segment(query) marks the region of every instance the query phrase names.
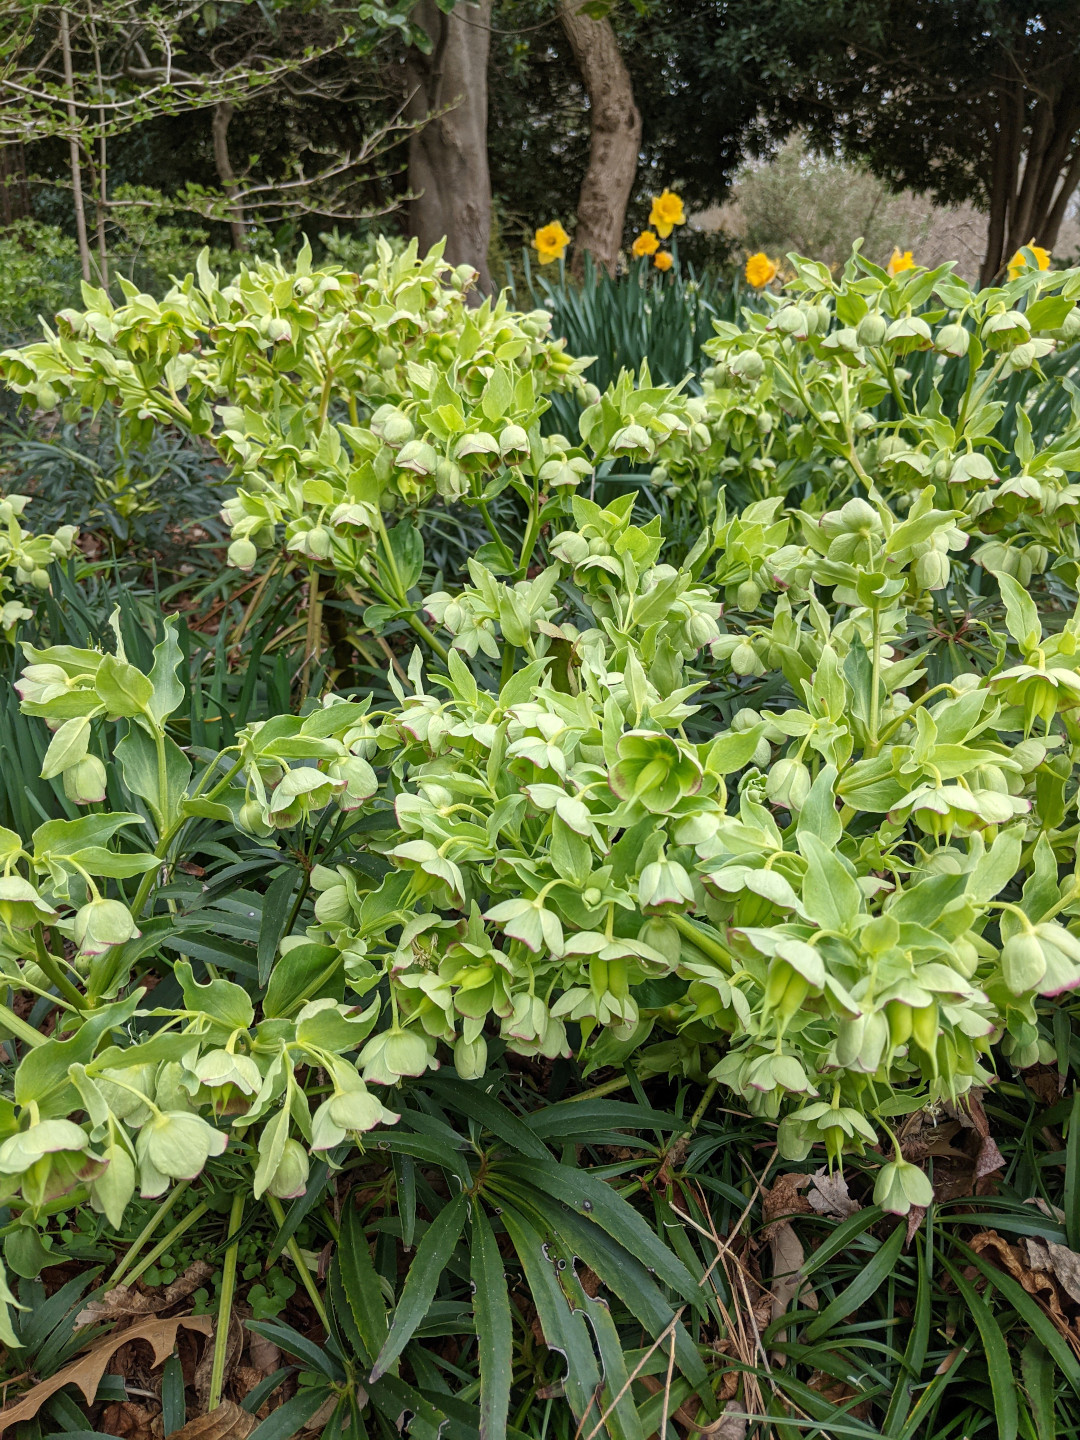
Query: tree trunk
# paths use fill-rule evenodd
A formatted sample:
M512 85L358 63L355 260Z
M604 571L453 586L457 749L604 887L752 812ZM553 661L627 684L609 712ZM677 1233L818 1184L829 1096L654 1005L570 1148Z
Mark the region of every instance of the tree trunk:
M488 294L492 289L488 266L491 214L491 194L487 150L487 74L492 0L458 4L448 15L432 0L421 0L411 16L432 38L432 52L426 55L413 46L406 58L407 118L417 122L433 117L410 137L408 183L415 197L409 204L409 227L424 252L445 236L445 258L452 264L470 263L479 272L479 289Z
M29 217L31 213L30 198L24 151L21 142L0 145L0 228L6 228L21 220Z
M572 270L579 275L583 272L585 253L590 252L597 263L613 273L622 239L627 205L636 175L642 131L642 118L634 100L630 75L620 53L614 30L608 18L597 21L581 13L582 0L558 0L559 15L589 97L591 132L589 164L580 189Z
M1040 96L1030 117L1025 117L1023 91L1002 95L993 165L986 249L979 282L989 286L1002 273L1013 253L1031 241L1052 250L1069 202L1080 180L1080 106L1070 90L1067 94L1051 92Z
M60 36L65 78L66 105L70 129L69 134L69 149L76 231L83 278L86 283L90 283L92 271L82 187L82 177L78 121L74 97L74 79L68 14L66 9L60 9Z
M232 249L241 252L247 248L246 232L243 208L237 200L239 192L228 146L228 130L234 109L232 102L223 100L218 102L214 108L212 124L213 148L216 169L224 192L233 203L230 208L230 230Z

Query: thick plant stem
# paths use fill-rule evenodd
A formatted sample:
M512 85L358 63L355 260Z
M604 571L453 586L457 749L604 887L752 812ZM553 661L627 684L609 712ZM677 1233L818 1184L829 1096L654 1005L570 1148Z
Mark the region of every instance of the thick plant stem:
M133 1263L141 1248L167 1216L188 1187L189 1182L181 1181L172 1191L162 1205L155 1210L147 1224L128 1249L104 1288L110 1289L119 1284L123 1276Z
M235 1289L240 1229L243 1217L245 1195L239 1191L233 1198L229 1221L228 1235L229 1243L224 1257L222 1281L216 1325L210 1384L206 1407L208 1412L217 1408L221 1401L232 1307Z
M696 1130L702 1119L718 1087L718 1080L711 1080L706 1087L701 1100L693 1113L690 1122L690 1130Z
M866 754L871 757L876 755L880 747L878 733L880 722L880 699L879 695L881 660L880 627L880 612L876 607L873 612L872 646L873 650L872 661L871 686L868 726L869 733Z
M80 1013L86 1009L86 999L64 974L56 960L48 951L45 943L42 925L40 921L35 927L34 934L36 953L36 963L63 997Z
M125 1278L125 1283L131 1285L162 1255L166 1253L175 1241L196 1223L208 1210L207 1203L201 1202L182 1220L177 1223L168 1233Z
M322 632L321 576L317 569L313 568L310 573L308 583L308 601L304 656L301 674L301 700L307 699L312 670L316 660Z
M329 1319L317 1287L304 1260L295 1236L290 1236L285 1247L299 1273L301 1281L316 1312L328 1335L332 1333ZM277 1225L283 1227L286 1219L284 1209L277 1197L267 1193L265 1198Z

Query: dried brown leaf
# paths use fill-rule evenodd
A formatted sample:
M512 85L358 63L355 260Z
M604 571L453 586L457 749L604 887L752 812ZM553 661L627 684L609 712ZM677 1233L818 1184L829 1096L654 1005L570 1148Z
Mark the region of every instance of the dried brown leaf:
M863 1207L850 1196L846 1180L840 1171L830 1172L823 1167L813 1175L811 1187L808 1192L807 1199L814 1211L820 1214L844 1219L857 1212Z
M1080 1255L1066 1246L1037 1237L1027 1237L1023 1240L1031 1270L1051 1273L1066 1293L1075 1303L1080 1304Z
M199 1416L187 1422L180 1430L173 1433L170 1440L247 1440L258 1423L255 1417L233 1402L224 1399L214 1411Z
M227 1380L239 1360L243 1346L245 1331L241 1318L234 1307L230 1315L230 1322L227 1340L223 1379ZM207 1347L195 1371L194 1386L200 1407L205 1407L210 1388L213 1357L212 1347Z
M169 1286L149 1292L141 1292L125 1285L117 1286L98 1298L92 1299L76 1318L76 1329L100 1322L110 1323L131 1316L157 1314L187 1298L213 1274L212 1266L204 1260L195 1262Z
M101 1380L110 1361L120 1347L136 1340L144 1340L152 1347L154 1368L163 1364L175 1347L177 1330L181 1327L198 1331L206 1335L211 1332L212 1322L210 1316L180 1316L148 1319L110 1335L54 1375L32 1387L17 1404L0 1410L0 1435L13 1424L33 1417L45 1401L68 1384L74 1384L81 1390L88 1404L93 1402Z

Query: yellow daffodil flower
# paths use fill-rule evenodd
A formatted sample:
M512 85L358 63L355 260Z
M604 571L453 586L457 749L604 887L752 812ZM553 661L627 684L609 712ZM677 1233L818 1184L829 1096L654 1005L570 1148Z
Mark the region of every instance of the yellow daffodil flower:
M1022 248L1013 255L1008 265L1008 278L1012 280L1017 278L1029 265ZM1034 255L1039 270L1046 270L1050 268L1051 252L1031 242L1026 248Z
M674 262L671 253L667 251L661 251L655 254L653 261L654 266L663 273L671 269Z
M660 195L654 197L648 223L654 227L660 237L667 238L671 233L674 226L685 224L685 217L682 199L675 193L665 189Z
M911 250L902 252L896 246L886 267L889 275L894 276L904 271L914 268L915 264Z
M538 252L540 264L544 265L562 259L567 246L570 242L570 238L559 221L554 221L536 231L534 237L534 245Z
M632 254L637 257L652 255L659 249L659 241L656 235L650 230L645 230L637 236L632 246Z
M779 268L778 263L772 260L762 251L749 256L746 262L744 274L747 282L756 289L761 289L772 281L778 273Z

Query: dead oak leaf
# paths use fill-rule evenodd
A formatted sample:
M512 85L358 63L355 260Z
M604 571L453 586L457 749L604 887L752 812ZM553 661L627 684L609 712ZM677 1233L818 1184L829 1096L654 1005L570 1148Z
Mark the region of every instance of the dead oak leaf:
M258 1423L255 1417L238 1405L225 1399L216 1409L190 1420L178 1431L173 1432L169 1440L247 1440Z
M1074 1303L1080 1304L1080 1254L1063 1245L1038 1237L1025 1237L1023 1243L1027 1253L1028 1263L1034 1271L1050 1273Z
M213 1329L211 1316L188 1316L152 1318L115 1332L55 1374L32 1387L17 1404L0 1410L0 1437L11 1426L34 1416L47 1399L69 1384L77 1385L88 1405L93 1403L102 1378L112 1358L120 1347L136 1340L145 1340L153 1349L153 1363L155 1368L163 1364L175 1348L177 1331L181 1327L209 1335Z

